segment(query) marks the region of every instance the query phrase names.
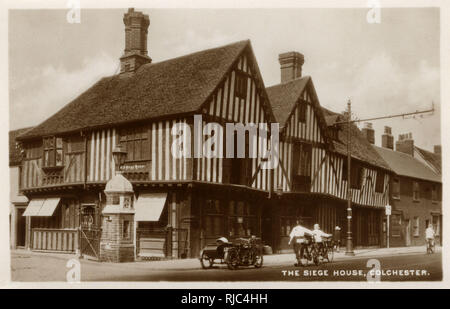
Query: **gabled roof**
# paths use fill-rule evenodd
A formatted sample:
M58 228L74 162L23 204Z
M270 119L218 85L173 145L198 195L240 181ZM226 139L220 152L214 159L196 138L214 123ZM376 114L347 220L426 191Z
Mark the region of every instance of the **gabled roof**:
M284 126L290 114L306 86L308 82L311 78L308 76L306 76L284 83L265 88L268 95L272 108L275 117L280 126L280 128Z
M14 130L9 131L9 166L21 165L22 158L20 149L17 145L16 138L20 135L28 131L34 127L28 127L26 128L25 128Z
M442 156L438 154L425 150L416 146L415 145L415 150L417 150L423 158L426 161L431 165L437 170L439 174L442 174Z
M55 114L39 125L22 135L21 139L72 132L80 130L107 126L197 111L210 95L244 49L250 45L249 39L220 47L202 51L161 62L142 65L132 76L116 75L103 78Z
M389 170L392 170L384 159L372 148L372 144L370 144L359 129L355 124L351 124L350 127L351 151L352 157L379 167ZM337 152L343 155L347 155L347 143L348 127L345 123L339 126L338 141L333 140L334 147ZM339 114L322 107L323 114L331 126L338 121L343 121L344 117L342 114Z
M399 175L404 176L441 183L442 181L440 175L436 174L433 170L412 156L398 151L393 151L393 150L376 146L373 146L374 148L383 158L389 165L394 172Z

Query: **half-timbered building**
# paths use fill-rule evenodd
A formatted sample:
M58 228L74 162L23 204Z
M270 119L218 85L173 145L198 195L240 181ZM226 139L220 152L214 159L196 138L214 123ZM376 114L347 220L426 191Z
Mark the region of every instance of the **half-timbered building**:
M149 23L148 16L130 9L124 17L126 39L120 74L103 78L51 117L19 138L25 151L21 174L21 190L31 200L25 215L30 217L28 246L35 250L74 251L95 246L80 244L81 240L77 229L95 230L102 227L101 212L105 205L104 187L107 182L116 172L112 153L116 146L122 145L127 151L126 161L121 167L122 174L133 184L135 195L137 256L196 256L205 244L221 236L233 238L241 236L260 235L260 206L266 199L269 188L269 172L259 168L261 160L257 158L208 158L204 156L175 158L170 150L176 136L171 133L175 124L181 123L189 125L192 138L206 139L207 135L194 126L194 117L201 117L203 127L212 122L223 124L227 122L258 123L275 122L260 73L249 41L244 41L160 62L154 63L147 54L146 34ZM86 237L95 238L101 234Z
M100 231L109 220L101 214L106 204L105 184L117 173L112 151L119 145L126 150L125 163L120 166L120 172L132 183L134 194L135 224L122 222L121 234L133 234L136 257L196 257L203 246L221 236L231 239L253 235L259 236L276 251L288 250L287 237L297 218L304 218L308 225L318 222L325 231L331 232L335 225L345 228L346 170L346 127L338 124L342 116L321 108L311 77L301 77L302 56L297 53L282 55L282 83L266 89L249 41L243 41L160 62L153 62L147 52L148 16L130 9L125 15L125 48L119 74L103 78L45 121L18 137L24 151L20 176L21 191L31 200L24 214L27 218L27 247L34 250L69 251L98 256ZM388 203L389 168L356 128L352 125L352 180L350 184L354 206L354 235L357 245L381 245L382 208ZM181 123L190 129L183 131L183 138L205 141L219 132L210 131L210 123L270 124L279 122L281 128L278 163L275 169L261 168L266 161L259 155L254 158L247 156L251 149L269 149L270 140L256 135L253 143L245 137L244 157L203 156L203 143L191 143L191 156L174 157L171 147L180 135L176 128ZM235 130L232 136L235 146L242 134L247 138L248 132ZM215 146L226 148L225 140Z
M274 181L279 201L271 204L263 219L264 225L274 227L269 237L274 247L282 251L288 249L288 236L297 219L302 218L306 225L311 228L314 223L319 223L323 230L331 234L337 225L345 232L341 234L344 239L347 225L347 187L350 186L353 212L353 241L356 246L379 246L383 244L382 225L384 207L389 203L389 167L373 148L358 128L352 124L349 129L344 123L345 117L321 107L311 77L302 75L303 55L297 52L290 52L279 55L281 67L281 83L268 88L267 90L276 120L280 123L280 166L276 171ZM350 130L351 156L351 171L350 184L347 180L347 130Z

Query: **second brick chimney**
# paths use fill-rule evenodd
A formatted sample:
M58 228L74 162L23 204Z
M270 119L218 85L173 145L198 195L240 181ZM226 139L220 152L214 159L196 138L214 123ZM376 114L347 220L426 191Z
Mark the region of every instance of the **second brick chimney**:
M440 155L441 155L441 145L434 145L434 153Z
M412 137L412 133L407 133L405 134L400 134L399 137L398 141L396 143L396 151L402 152L408 154L412 156L414 156L414 141Z
M362 133L369 142L369 143L374 144L375 142L375 132L372 126L372 123L368 122L366 122L365 121L364 126L362 130Z
M120 68L120 73L130 73L135 72L141 65L152 62L152 60L147 53L147 38L148 28L150 23L149 16L140 12L136 11L132 8L129 8L127 13L124 14L123 21L125 25L125 48L123 56L119 59L121 63Z
M279 60L281 72L281 83L285 83L298 78L302 77L302 66L304 63L304 58L303 54L297 52L291 51L293 52L289 52L283 53L279 55Z
M387 148L393 150L394 148L393 140L394 140L391 127L387 126L385 126L384 129L384 133L381 138L382 138L381 144L383 148Z

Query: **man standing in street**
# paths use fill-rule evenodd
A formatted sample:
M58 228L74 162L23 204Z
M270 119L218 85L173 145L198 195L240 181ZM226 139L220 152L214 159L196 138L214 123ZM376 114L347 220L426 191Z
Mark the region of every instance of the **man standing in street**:
M333 236L335 244L336 252L339 252L340 248L341 236L341 228L338 226L336 226L334 231L334 235Z

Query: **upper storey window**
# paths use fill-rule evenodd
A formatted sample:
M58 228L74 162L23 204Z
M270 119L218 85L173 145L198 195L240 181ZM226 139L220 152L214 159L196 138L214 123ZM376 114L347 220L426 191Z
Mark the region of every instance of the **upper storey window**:
M126 161L137 161L150 160L150 149L149 136L148 131L146 127L137 127L135 128L128 128L120 130L120 143L125 147L127 154Z
M243 99L245 99L247 95L247 88L248 78L246 74L242 72L238 71L236 73L235 89L235 93L236 97Z
M300 101L298 105L297 111L298 115L299 122L305 123L306 121L306 114L307 106L306 102Z
M58 137L50 136L52 137L47 137L43 139L43 167L56 167L63 166L63 143L62 138Z

